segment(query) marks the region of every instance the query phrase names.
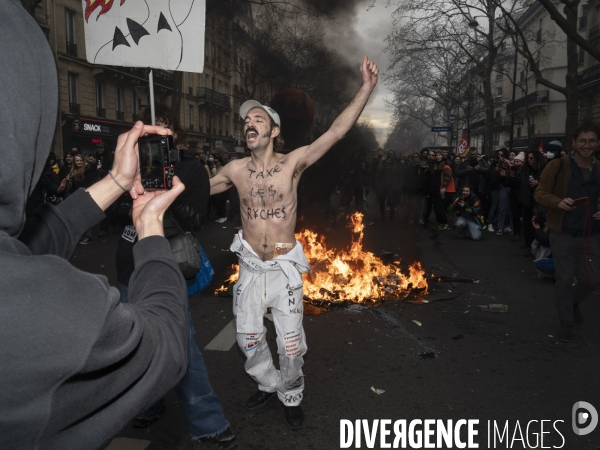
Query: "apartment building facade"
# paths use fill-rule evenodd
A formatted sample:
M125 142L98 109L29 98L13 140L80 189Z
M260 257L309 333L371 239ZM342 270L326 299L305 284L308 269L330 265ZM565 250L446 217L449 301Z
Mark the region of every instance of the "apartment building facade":
M111 149L115 147L118 135L128 130L150 102L148 84L149 69L98 65L91 64L86 61L82 5L81 0L42 0L36 9L35 18L48 39L57 63L59 86L59 109L53 151L62 156L76 145L85 153L95 151L96 144L103 142ZM185 133L185 141L192 152L210 152L219 146L230 152L243 152L242 121L236 116L245 93L235 83L240 68L245 62L241 55L252 51L253 19L251 3L243 0L207 0L206 11L205 61L203 73L182 73L180 123ZM171 106L175 84L175 72L155 69L153 73L155 102Z

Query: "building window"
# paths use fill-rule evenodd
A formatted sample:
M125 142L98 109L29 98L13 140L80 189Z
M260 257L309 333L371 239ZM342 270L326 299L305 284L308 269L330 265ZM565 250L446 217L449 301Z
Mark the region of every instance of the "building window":
M578 63L580 66L584 65L585 61L585 53L581 48L578 55Z
M495 113L495 118L500 118L501 116L501 110L496 110Z
M524 70L520 72L520 80L521 82L524 81L525 77L525 72Z
M589 6L588 4L584 4L583 6L582 4L582 14L580 18L579 19L579 30L583 30L587 28L587 22L588 10Z
M502 97L503 93L502 91L502 87L497 87L496 90L496 97Z
M495 146L499 145L500 139L500 134L498 133L494 133L493 138L493 145L495 145Z
M69 107L69 111L74 114L80 114L80 106L78 100L78 91L77 87L78 81L78 75L72 72L68 72L68 87Z
M517 130L517 136L518 138L521 137L521 127L518 127Z
M500 63L497 67L496 78L496 80L501 80L503 76L504 69L504 65Z
M124 120L124 115L123 94L122 89L119 85L118 87L117 85L115 93L116 99L116 118L119 120Z
M104 100L104 84L100 81L96 82L96 94L97 116L99 117L106 117L106 114Z
M77 57L77 48L75 36L75 11L65 8L65 28L66 46L66 50L67 54L73 56Z
M191 105L189 105L189 130L191 131L193 130L193 126L194 120L193 122L194 107Z
M139 118L139 100L136 92L134 88L132 91L132 121L134 122L138 120Z

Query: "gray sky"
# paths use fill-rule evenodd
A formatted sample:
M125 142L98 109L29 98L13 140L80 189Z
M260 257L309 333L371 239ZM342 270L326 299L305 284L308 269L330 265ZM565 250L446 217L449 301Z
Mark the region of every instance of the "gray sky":
M362 115L360 120L368 121L374 127L377 140L382 147L386 140L390 125L391 113L385 107L384 100L389 94L387 89L383 82L383 75L388 65L388 55L384 52L385 44L384 40L391 30L393 7L385 7L385 2L381 0L377 1L374 7L367 11L368 7L372 0L360 0L355 3L354 9L338 9L335 13L337 18L331 22L326 22L326 33L327 45L341 53L356 69L356 76L359 77L358 67L363 55L366 55L378 65L380 72L378 83ZM352 1L346 4L351 5Z

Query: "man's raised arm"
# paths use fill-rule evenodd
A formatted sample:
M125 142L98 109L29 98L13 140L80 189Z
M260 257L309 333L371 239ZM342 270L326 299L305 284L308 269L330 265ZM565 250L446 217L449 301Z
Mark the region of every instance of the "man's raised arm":
M308 146L298 149L300 159L308 166L310 166L323 156L334 144L341 140L357 121L365 106L377 82L378 76L378 69L375 63L371 61L365 56L361 64L360 69L363 84L350 103L340 115L336 119L331 126L329 130Z

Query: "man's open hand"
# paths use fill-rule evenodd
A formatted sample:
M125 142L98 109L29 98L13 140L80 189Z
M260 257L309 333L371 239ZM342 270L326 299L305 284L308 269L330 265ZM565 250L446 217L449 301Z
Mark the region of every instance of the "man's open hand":
M362 79L363 86L367 86L371 89L373 89L377 83L378 77L378 68L376 64L365 56L364 57L360 67L360 71Z

